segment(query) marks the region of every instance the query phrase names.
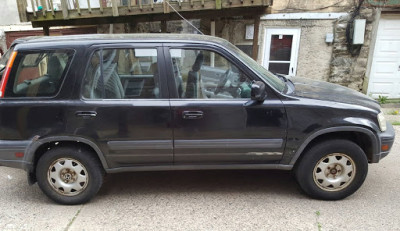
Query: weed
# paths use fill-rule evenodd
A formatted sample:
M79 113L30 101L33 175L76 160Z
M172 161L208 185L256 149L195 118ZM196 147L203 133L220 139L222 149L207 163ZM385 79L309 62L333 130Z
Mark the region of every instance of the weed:
M383 96L379 95L378 97L378 101L380 104L384 104L387 103L388 99L388 96Z
M400 122L399 121L396 121L392 122L392 125L400 125Z
M318 229L318 231L322 231L322 225L319 221L319 216L321 215L320 211L316 211L315 213L317 217L316 218L316 222Z
M398 115L399 114L399 110L393 110L389 112L388 111L388 115Z

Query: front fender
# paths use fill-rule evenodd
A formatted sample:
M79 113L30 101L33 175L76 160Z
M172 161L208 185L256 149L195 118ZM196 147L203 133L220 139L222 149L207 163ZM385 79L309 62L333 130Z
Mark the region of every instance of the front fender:
M378 137L373 131L369 129L364 127L354 126L339 126L341 127L337 127L325 128L317 131L308 136L294 154L289 163L290 165L294 166L294 165L304 150L313 140L322 135L329 134L329 133L346 132L357 132L362 133L368 136L371 142L372 148L374 153L378 153L379 151L380 142Z

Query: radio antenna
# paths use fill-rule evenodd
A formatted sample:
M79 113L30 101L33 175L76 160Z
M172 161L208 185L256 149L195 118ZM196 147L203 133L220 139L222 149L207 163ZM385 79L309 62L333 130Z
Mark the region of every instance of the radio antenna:
M180 14L169 2L170 1L164 0L169 6L170 7L186 22L191 26L197 31L201 34L204 35L202 32L189 21ZM181 0L177 0L179 1Z

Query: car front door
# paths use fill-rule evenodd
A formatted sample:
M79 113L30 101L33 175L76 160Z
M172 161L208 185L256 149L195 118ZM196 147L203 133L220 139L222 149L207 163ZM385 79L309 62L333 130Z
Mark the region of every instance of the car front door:
M132 167L143 165L152 165L173 164L173 140L171 124L172 119L163 70L162 47L158 44L137 44L133 45L122 45L115 47L96 47L90 59L83 82L81 97L81 103L73 109L75 123L71 122L75 129L74 133L84 137L91 137L99 145L103 152L110 168Z
M232 56L212 47L181 46L177 44L165 48L166 63L170 70L169 87L171 91L171 106L173 111L174 135L174 164L252 164L256 163L267 164L277 163L282 159L286 136L286 120L285 111L281 101L276 96L270 88L268 92L268 97L263 103L247 104L251 97L251 84L253 80L258 80L256 76Z

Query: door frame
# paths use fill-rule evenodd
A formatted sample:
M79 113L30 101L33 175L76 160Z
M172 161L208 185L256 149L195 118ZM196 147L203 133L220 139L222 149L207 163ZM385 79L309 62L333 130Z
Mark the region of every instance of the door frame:
M252 80L260 80L260 77L249 67L228 50L226 48L209 44L195 44L163 43L164 49L164 55L168 72L168 87L170 95L170 104L173 117L174 151L174 162L177 166L190 164L192 166L215 166L229 163L223 159L230 156L236 158L236 165L247 164L273 164L277 163L283 158L286 142L286 132L285 128L287 123L285 116L285 120L278 129L282 132L271 132L275 137L242 138L222 137L213 138L197 137L191 140L189 137L181 138L179 133L182 127L177 122L181 112L189 110L203 111L203 108L212 107L223 108L227 106L241 108L244 110L260 110L264 107L268 107L268 115L272 116L272 110L283 109L283 103L276 94L272 87L266 87L268 98L265 103L261 104L245 106L249 99L200 99L194 98L190 99L178 97L171 60L170 49L188 49L205 50L214 52L233 64ZM233 151L241 147L243 153ZM255 160L263 156L266 160ZM246 151L245 144L251 146ZM211 114L205 112L205 116L209 117ZM203 150L196 153L192 150ZM279 114L284 115L284 111ZM261 150L252 150L257 148Z
M149 108L160 107L168 108L168 112L169 120L165 123L167 128L173 121L171 115L171 111L168 92L167 79L163 74L166 68L165 63L163 45L159 42L124 42L110 45L106 43L96 44L89 47L86 52L84 58L86 65L82 65L81 69L82 77L75 75L77 87L73 87L75 95L79 97L78 103L71 107L67 118L73 118L75 121L70 122L72 127L78 118L75 114L76 110L91 111L96 111L103 108L113 107L116 114L118 111L118 107L125 107L133 110L135 107L142 108ZM103 49L155 49L157 52L157 65L159 73L158 78L160 94L160 98L144 98L102 99L88 99L84 98L83 93L84 83L91 60L95 52ZM166 139L136 139L132 139L132 137L121 139L121 137L110 139L110 137L103 138L95 137L89 134L78 134L80 137L89 138L99 147L109 167L106 171L115 172L120 172L145 165L149 166L162 165L168 165L173 163L173 131L170 127L170 138ZM81 119L82 121L91 122L96 118L89 119ZM80 62L78 60L73 60L73 62ZM134 111L138 115L138 109ZM166 154L161 152L170 152ZM74 67L74 63L70 64ZM99 113L98 115L94 117L99 117Z
M379 19L374 28L372 32L375 36L371 40L370 51L369 51L367 68L366 72L367 84L363 84L363 92L367 94L372 96L372 83L374 78L373 75L372 77L374 68L376 68L374 61L374 56L376 55L377 51L377 47L379 36L379 30L382 25L382 21L387 20L392 20L390 19L399 20L400 22L400 16L397 14L386 12L381 12L383 13L378 13L380 14ZM389 93L389 97L390 99L390 95Z
M295 76L297 71L297 66L299 49L300 41L301 29L299 28L267 28L266 26L264 34L264 50L263 48L264 53L262 61L262 65L267 69L269 69L269 63L271 43L271 36L274 34L289 35L293 35L292 46L291 55L290 60L289 75Z

